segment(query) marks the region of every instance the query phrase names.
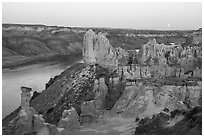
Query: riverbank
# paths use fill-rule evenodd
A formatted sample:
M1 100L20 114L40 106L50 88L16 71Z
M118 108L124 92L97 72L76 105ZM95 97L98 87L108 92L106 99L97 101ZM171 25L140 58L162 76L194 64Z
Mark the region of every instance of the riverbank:
M72 55L81 55L81 53L72 53L74 54L69 54L65 55L57 54L37 56L31 57L25 57L25 58L21 60L17 60L17 59L10 62L6 62L2 61L2 69L4 70L9 69L13 69L17 67L20 67L28 65L40 63L54 59L60 57Z

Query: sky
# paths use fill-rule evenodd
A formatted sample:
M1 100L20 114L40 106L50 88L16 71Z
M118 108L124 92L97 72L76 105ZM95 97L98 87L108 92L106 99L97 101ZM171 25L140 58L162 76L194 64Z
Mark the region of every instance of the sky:
M176 2L174 3L160 3L156 2L152 3L148 2L144 3L139 2L131 3L91 3L60 3L62 2L56 3L44 3L40 2L32 3L31 2L27 3L23 2L17 3L11 2L7 3L3 2L2 5L2 22L5 23L28 24L37 24L52 25L72 27L98 27L121 28L146 29L171 30L184 30L197 29L202 27L202 2L192 3L193 2L181 3Z

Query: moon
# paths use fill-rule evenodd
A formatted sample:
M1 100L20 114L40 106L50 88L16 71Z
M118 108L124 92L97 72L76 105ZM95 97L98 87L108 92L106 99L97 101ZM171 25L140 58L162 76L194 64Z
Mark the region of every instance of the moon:
M167 24L167 27L170 27L170 24Z

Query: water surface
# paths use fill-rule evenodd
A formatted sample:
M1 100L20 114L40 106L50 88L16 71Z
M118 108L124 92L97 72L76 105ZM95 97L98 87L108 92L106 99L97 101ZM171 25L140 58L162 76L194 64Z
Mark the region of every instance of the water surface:
M20 104L20 96L21 92L20 87L22 86L26 86L30 87L35 91L41 91L45 89L45 85L49 80L50 78L55 76L59 74L68 67L73 64L82 61L82 56L80 55L65 55L67 56L62 56L51 59L37 63L38 64L32 64L15 68L11 69L3 70L2 73L2 118L3 118L17 108Z

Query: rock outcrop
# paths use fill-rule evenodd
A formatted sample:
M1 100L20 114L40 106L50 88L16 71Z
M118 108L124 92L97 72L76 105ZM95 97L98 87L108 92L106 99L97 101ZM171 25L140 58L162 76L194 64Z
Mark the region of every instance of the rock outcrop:
M145 117L150 116L154 114L160 113L164 108L168 108L171 112L172 111L176 109L184 109L196 107L201 105L200 103L201 93L202 91L201 87L197 86L176 86L172 85L166 86L168 85L156 87L154 86L138 86L134 85L132 86L128 86L118 101L117 101L112 110L114 112L121 113L126 116L128 115L138 117Z
M91 63L95 63L96 61L96 59L94 49L95 45L94 41L96 36L94 32L91 30L90 30L86 32L84 36L83 43L83 49L82 51L83 55L83 59L84 63L88 63L87 64Z
M141 59L140 63L142 64L149 65L157 65L157 64L161 66L166 66L167 61L166 60L164 56L164 53L167 47L165 46L167 45L161 44L157 44L155 39L151 40L149 40L149 42L143 46L142 46L140 51L142 56L141 55Z
M29 106L29 102L31 98L31 93L30 93L32 89L27 87L21 87L21 92L22 90L21 97L21 106L22 110L28 111L30 107Z
M125 49L119 48L114 49L109 43L108 39L101 33L97 35L90 29L84 36L83 53L84 63L94 63L99 65L112 71L119 70L118 74L124 70L125 77L138 78L163 77L168 76L184 77L188 77L189 72L192 72L192 76L196 69L196 74L201 73L201 60L202 56L200 47L196 46L192 47L185 47L184 49L179 45L170 45L158 44L155 39L149 40L149 42L141 47L140 51L126 51ZM183 75L188 74L185 76Z
M96 35L90 28L89 32L88 30L84 36L83 47L83 55L84 63L88 64L91 63L95 63L100 65L111 70L117 69L118 61L116 57L116 53L114 49L110 44L107 38L101 33L100 33Z

